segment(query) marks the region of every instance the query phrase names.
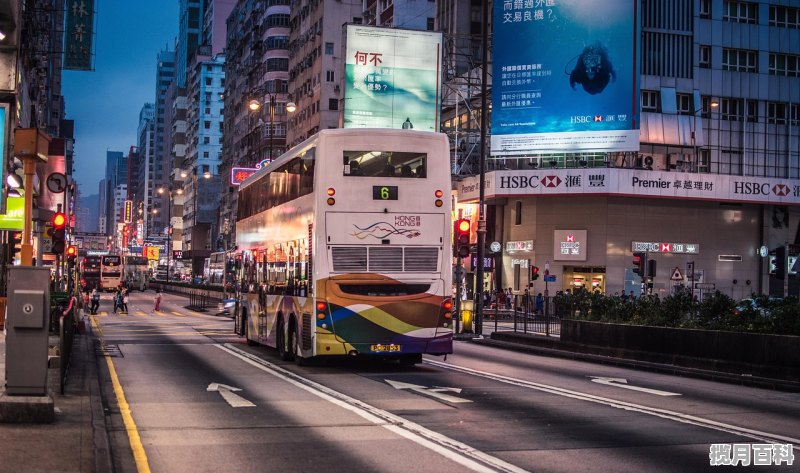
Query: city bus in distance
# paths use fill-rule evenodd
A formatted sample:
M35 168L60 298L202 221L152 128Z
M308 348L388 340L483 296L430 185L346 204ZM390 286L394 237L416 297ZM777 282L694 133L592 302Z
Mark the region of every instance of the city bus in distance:
M91 290L96 288L100 291L101 263L101 257L96 255L88 255L90 256L85 256L81 262L80 269L81 272L80 279L83 291Z
M300 362L313 357L353 355L393 359L408 364L420 363L423 354L444 355L452 352L451 247L451 221L449 147L445 134L408 130L378 129L331 129L322 131L288 151L246 180L239 189L236 239L237 303L234 310L235 330L249 342L276 347L281 358Z
M225 266L225 252L215 252L210 254L208 266L208 273L206 276L208 283L214 285L222 285Z
M144 292L147 288L148 278L148 261L146 257L138 255L129 255L123 257L123 278L125 282L125 286L130 290L136 289Z
M122 283L122 278L123 270L121 257L118 255L103 255L101 258L101 265L100 289L106 291L115 291Z

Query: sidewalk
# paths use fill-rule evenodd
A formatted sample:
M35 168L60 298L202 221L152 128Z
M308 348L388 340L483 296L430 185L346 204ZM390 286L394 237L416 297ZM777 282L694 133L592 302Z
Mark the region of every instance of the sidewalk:
M58 383L58 367L48 371L48 390L53 399L55 408L55 421L51 424L0 424L0 473L13 472L91 472L106 473L112 471L108 441L97 373L97 363L90 328L87 326L87 333L82 335L76 334L72 351L72 359L67 378L64 395L60 395ZM0 330L0 394L5 392L6 360L6 335Z

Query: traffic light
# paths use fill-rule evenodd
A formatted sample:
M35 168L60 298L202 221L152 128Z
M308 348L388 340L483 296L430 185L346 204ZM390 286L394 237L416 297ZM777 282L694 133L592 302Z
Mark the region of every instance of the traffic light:
M56 212L53 217L51 222L52 224L52 238L51 236L52 247L51 252L57 255L64 254L66 243L66 221L67 223L66 215L62 212Z
M531 269L531 280L537 280L539 277L539 267L537 266L532 266Z
M645 272L647 257L645 252L634 252L632 262L634 266L632 271L637 274L641 277L647 277Z
M76 261L78 250L77 252L77 247L73 245L69 245L66 249L65 253L69 267L74 267Z
M647 261L647 275L650 279L655 278L656 272L656 267L657 267L655 258Z
M470 223L469 219L457 219L454 224L454 256L460 258L466 258L470 256Z
M9 241L10 259L13 262L17 257L17 256L21 250L22 240L22 232L13 232L12 237L10 243Z

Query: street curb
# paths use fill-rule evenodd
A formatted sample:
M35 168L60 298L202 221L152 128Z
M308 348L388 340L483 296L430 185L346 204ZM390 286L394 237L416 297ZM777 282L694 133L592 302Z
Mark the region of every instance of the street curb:
M754 387L765 388L791 392L800 392L800 383L784 380L747 375L745 376L721 372L621 358L576 352L572 351L541 347L522 343L494 340L490 338L470 338L468 342L505 349L547 356L585 361L602 364L614 365L663 373L681 375L696 378Z
M110 442L105 412L103 404L98 368L99 359L95 349L94 334L90 323L86 323L87 328L83 338L84 349L87 353L88 379L90 379L89 390L91 413L91 419L95 452L95 473L113 473L114 469L110 446Z

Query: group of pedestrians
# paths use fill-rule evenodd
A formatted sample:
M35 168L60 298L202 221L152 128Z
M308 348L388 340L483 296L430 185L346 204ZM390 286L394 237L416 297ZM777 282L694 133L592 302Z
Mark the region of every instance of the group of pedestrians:
M129 292L127 288L120 286L116 290L112 299L113 305L113 313L116 314L118 310L122 313L128 313ZM90 314L95 315L99 308L101 296L98 290L95 286L90 293L88 290L84 293L84 306L89 307ZM155 294L153 311L160 311L160 307L162 299L162 294L160 288Z

